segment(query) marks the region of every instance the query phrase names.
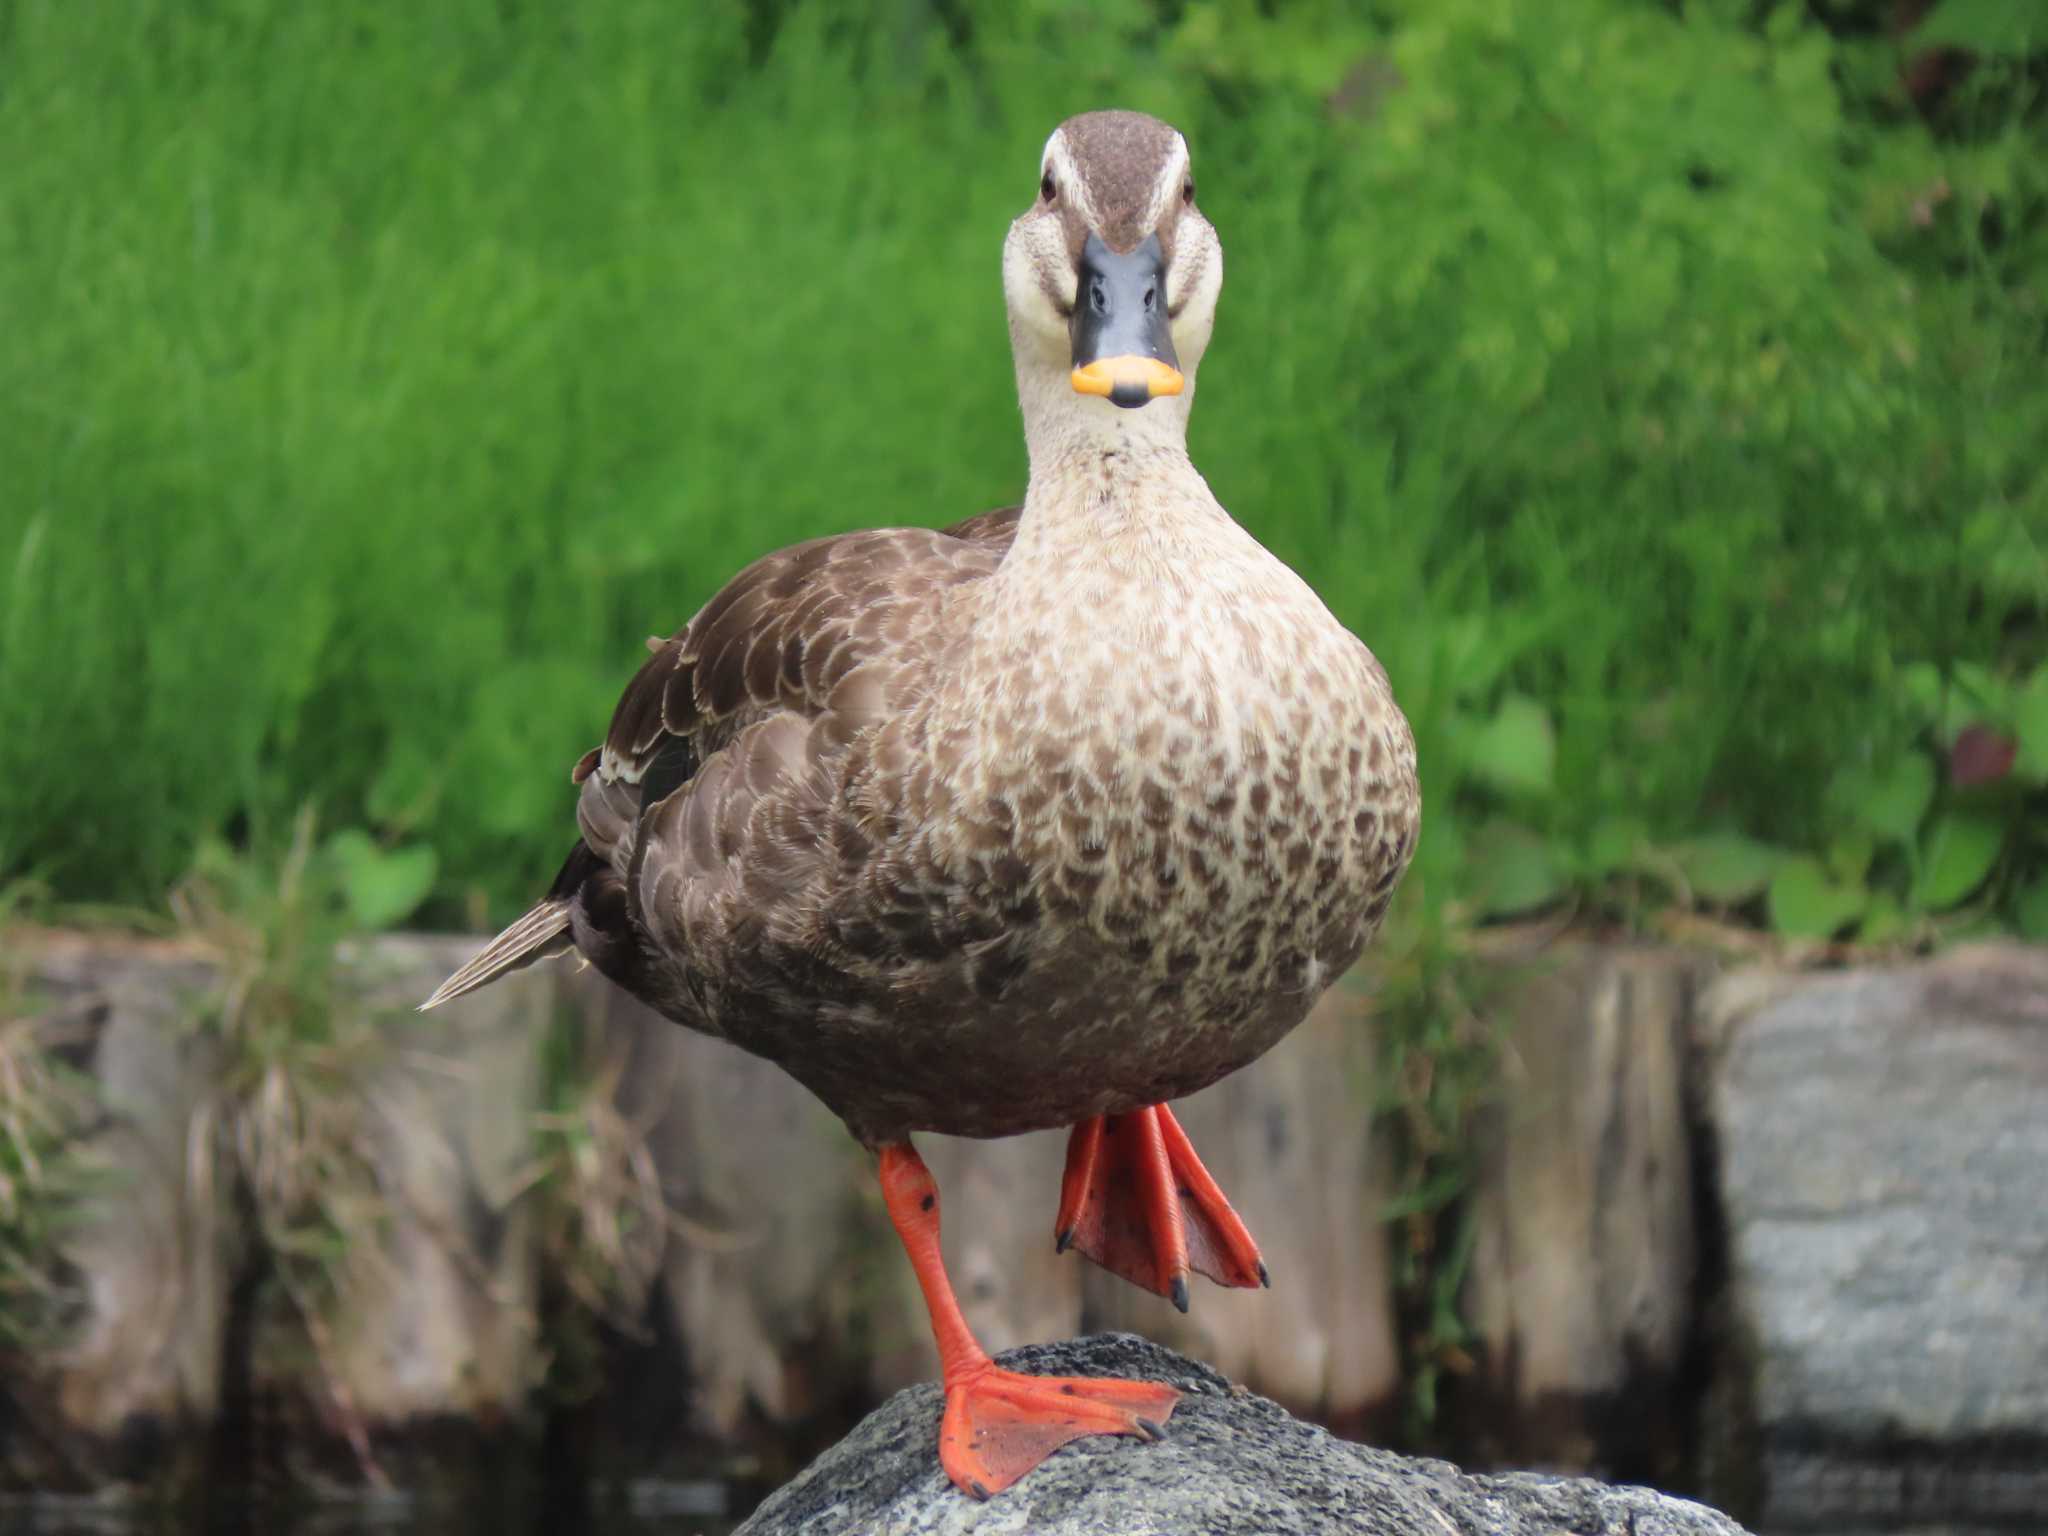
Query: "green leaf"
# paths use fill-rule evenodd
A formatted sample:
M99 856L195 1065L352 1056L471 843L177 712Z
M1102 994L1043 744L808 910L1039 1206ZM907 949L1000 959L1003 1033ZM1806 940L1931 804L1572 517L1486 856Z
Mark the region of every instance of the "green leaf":
M1605 818L1595 826L1587 844L1584 866L1587 874L1596 877L1611 875L1637 867L1641 853L1650 843L1649 825L1639 818L1622 816Z
M1957 662L1947 677L1928 663L1915 663L1903 669L1899 675L1900 690L1920 723L1932 726L1939 741L1945 746L1967 725L1979 722L2000 722L2009 716L2013 702L2011 689L1987 668L1974 662Z
M1511 793L1547 793L1553 786L1556 751L1555 733L1549 717L1542 705L1524 695L1510 694L1502 699L1493 717L1467 739L1468 764L1474 777L1494 788Z
M435 851L424 844L381 850L366 833L351 829L334 835L327 846L340 872L342 889L352 917L360 926L373 931L392 927L410 915L431 890L439 867Z
M1875 840L1869 831L1857 830L1842 834L1831 841L1826 852L1826 867L1836 879L1855 885L1864 885L1875 853Z
M1548 842L1530 830L1514 823L1495 821L1481 828L1472 841L1470 853L1477 910L1485 917L1504 917L1525 913L1553 901L1566 887L1565 870Z
M2007 682L1984 664L1971 661L1959 661L1954 666L1952 676L1954 706L1972 718L2003 719L2010 711L2011 689Z
M1915 662L1901 669L1898 675L1899 690L1920 724L1934 724L1940 719L1946 693L1944 681L1938 669L1929 662Z
M1724 904L1747 900L1763 890L1787 855L1783 850L1733 833L1705 835L1681 844L1673 851L1686 880L1697 898Z
M1908 927L1905 913L1898 900L1888 893L1880 893L1872 897L1860 921L1856 936L1860 942L1867 944L1882 944L1893 943L1904 937Z
M2015 698L2014 722L2019 750L2014 770L2027 781L2038 784L2048 781L2048 663L2036 670L2026 687Z
M1921 879L1915 898L1923 910L1940 911L1956 905L1983 883L1995 863L2004 840L2004 826L1987 816L1965 813L1949 813L1937 819L1929 829L1923 855Z
M1842 770L1831 787L1831 799L1862 828L1891 843L1910 844L1915 838L1937 787L1934 762L1924 753L1912 750L1881 770L1855 766Z
M1817 860L1802 856L1785 860L1770 881L1768 902L1772 924L1777 932L1793 938L1826 939L1862 913L1868 902L1867 893L1859 887L1834 881Z

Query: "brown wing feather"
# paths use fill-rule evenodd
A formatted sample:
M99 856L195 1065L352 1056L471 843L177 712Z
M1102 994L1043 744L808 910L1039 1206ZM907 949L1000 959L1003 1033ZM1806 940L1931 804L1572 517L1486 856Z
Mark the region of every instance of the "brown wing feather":
M1014 538L1022 511L1021 506L1011 506L988 511L966 518L942 530L949 537L999 548L1006 551Z
M887 716L896 679L915 655L946 588L985 577L999 565L1016 530L1018 508L980 514L945 530L899 529L857 532L809 541L759 559L720 590L685 628L655 649L623 694L596 762L578 763L579 820L586 843L624 878L634 918L655 946L680 946L690 933L719 932L736 943L749 920L741 886L795 876L794 864L821 846L859 836L812 813L829 793L829 768L868 724ZM808 780L818 793L778 793Z
M776 708L820 714L849 672L887 645L890 616L928 601L932 590L989 574L1014 536L1019 509L1007 508L971 517L945 530L885 529L830 536L790 547L759 559L722 588L688 624L650 656L621 698L601 753L606 770L635 783L664 736L714 735L701 745L715 751L740 726Z
M915 614L932 610L937 593L994 571L1015 538L1019 508L998 508L941 530L896 527L810 541L762 558L733 578L676 636L646 641L651 654L620 697L605 740L569 769L582 836L548 896L433 993L428 1009L574 944L615 982L671 1013L702 1012L700 981L684 968L690 999L666 995L652 962L663 952L679 957L693 932L741 943L764 922L765 903L744 899L743 884L758 893L799 883L821 850L848 857L859 833L820 814L831 789L829 766L890 703L883 676L918 634Z

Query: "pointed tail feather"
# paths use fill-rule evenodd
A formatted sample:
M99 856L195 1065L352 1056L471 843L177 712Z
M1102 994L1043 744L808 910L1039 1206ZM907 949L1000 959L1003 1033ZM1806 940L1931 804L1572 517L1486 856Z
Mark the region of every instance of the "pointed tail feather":
M540 902L491 941L481 952L458 969L418 1008L424 1012L480 988L510 972L523 968L538 960L564 954L574 947L569 934L571 900L551 897Z

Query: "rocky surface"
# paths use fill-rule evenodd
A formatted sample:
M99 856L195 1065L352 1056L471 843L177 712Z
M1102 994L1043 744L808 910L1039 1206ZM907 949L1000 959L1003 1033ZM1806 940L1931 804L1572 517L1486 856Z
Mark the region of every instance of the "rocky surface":
M1711 1108L1727 1234L1736 1416L1758 1484L1757 1523L1766 1527L1847 1529L1863 1523L2048 1521L2048 951L2007 946L1955 952L1931 963L1885 970L1794 976L1736 974L1715 989L1704 1015L1713 1056Z
M1163 1444L1103 1436L1067 1445L1016 1485L982 1504L954 1490L937 1463L936 1442L942 1399L936 1384L899 1393L756 1512L737 1536L953 1536L957 1533L1031 1532L1035 1536L1439 1536L1558 1536L1740 1536L1741 1527L1710 1509L1645 1490L1526 1474L1470 1477L1444 1462L1409 1458L1343 1441L1173 1352L1128 1335L1100 1335L1068 1343L1025 1347L1002 1357L1013 1368L1049 1374L1125 1375L1170 1382L1184 1391Z

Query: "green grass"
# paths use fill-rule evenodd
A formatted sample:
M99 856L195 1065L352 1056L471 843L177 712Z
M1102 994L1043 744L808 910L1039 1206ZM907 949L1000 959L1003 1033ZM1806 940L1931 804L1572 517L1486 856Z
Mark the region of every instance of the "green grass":
M1431 904L1483 909L1503 830L1535 838L1567 884L1605 877L1597 850L1726 829L1817 853L1836 835L1827 790L1842 769L1940 748L1898 681L1914 663L2020 678L2043 657L2048 274L2041 116L2023 38L1930 130L1898 97L1890 42L1824 31L1789 8L1599 0L1085 6L1040 0L994 17L946 5L448 4L0 0L0 874L33 874L69 897L157 902L208 833L278 847L299 807L439 855L431 919L502 918L546 878L570 837L568 766L596 738L648 632L667 632L754 553L858 524L944 521L1018 496L1023 474L996 268L1006 221L1031 198L1042 137L1064 113L1114 102L1160 111L1186 128L1231 271L1194 425L1194 451L1228 507L1310 577L1387 662L1418 729L1432 815L1418 879ZM2000 891L2023 889L2048 845L2036 798L2008 806Z

